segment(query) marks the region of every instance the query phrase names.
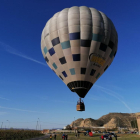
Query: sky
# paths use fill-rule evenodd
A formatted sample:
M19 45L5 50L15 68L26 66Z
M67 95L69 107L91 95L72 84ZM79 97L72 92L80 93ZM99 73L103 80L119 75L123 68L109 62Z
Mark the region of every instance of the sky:
M23 128L36 129L37 120L39 124L37 129L51 128L61 128L79 118L90 118L97 119L106 114L112 112L133 113L140 112L140 60L140 46L139 48L140 40L139 34L140 28L140 8L139 10L140 0L135 0L131 1L125 0L118 1L112 0L63 0L29 0L0 0L0 127L5 128ZM86 110L85 112L76 112L76 103L79 98L76 93L71 92L68 88L52 71L47 65L42 55L40 44L42 31L46 23L55 13L73 6L83 6L92 7L106 14L113 22L118 33L118 50L113 62L103 75L98 79L84 99Z

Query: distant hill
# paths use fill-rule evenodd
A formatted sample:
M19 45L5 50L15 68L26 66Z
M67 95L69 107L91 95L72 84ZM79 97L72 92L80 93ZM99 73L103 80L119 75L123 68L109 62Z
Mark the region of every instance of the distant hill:
M90 118L85 119L81 118L78 119L72 122L70 125L72 128L75 124L75 127L102 127L102 126L110 128L123 127L131 127L131 121L137 120L136 119L136 117L134 113L110 113L106 115L104 115L98 119L97 120Z

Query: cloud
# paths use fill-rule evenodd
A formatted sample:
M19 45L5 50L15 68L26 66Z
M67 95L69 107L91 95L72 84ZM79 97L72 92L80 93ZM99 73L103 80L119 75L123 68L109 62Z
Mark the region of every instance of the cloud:
M97 97L99 98L94 97L96 98L92 97L89 98L88 96L87 99L88 99L96 101L105 101L106 102L107 101L112 103L113 102L114 104L114 101L111 100L106 98L107 97L102 96L102 98Z
M17 51L17 50L6 44L0 41L0 47L6 51L13 51L11 52Z
M9 99L1 97L0 98L1 99L6 100L10 100Z
M101 90L107 91L110 92L115 95L115 94L121 98L122 98L124 97L115 92L109 89L96 85L94 86L98 88Z
M12 108L0 106L0 108L12 110L20 111L33 113L49 113L47 112L41 112L28 110L20 109L16 108Z
M59 100L50 100L54 102L65 103L76 104L73 102L65 101Z
M89 99L97 101L102 101L98 98L90 97L91 98L87 97L87 99Z
M29 57L22 54L17 53L13 52L8 52L10 53L21 57L32 61L38 63L42 65L47 66L46 64L34 59Z
M45 123L50 124L54 124L63 125L67 125L67 122L66 124L62 123L62 124L54 122L49 122L39 121L42 122L44 124Z
M73 102L60 100L54 100L56 99L52 100L48 98L50 97L40 97L41 100L47 100L53 102L65 103L76 104Z
M4 115L8 113L6 112L0 112L0 115Z
M126 90L117 86L112 85L108 85L109 88L111 86L113 89L121 91L126 91Z
M126 104L126 102L121 99L123 97L118 94L116 96L115 92L113 92L110 90L100 86L98 86L96 85L96 87L98 87L99 89L105 93L119 100L130 111L130 113L132 113L132 109ZM120 96L120 97L119 97ZM121 98L120 97L121 97Z
M34 62L38 63L42 65L47 66L46 64L34 59L23 54L12 47L2 42L0 42L0 46L7 52L11 54L13 54L20 57L27 59Z
M102 90L104 92L111 96L115 97L117 99L123 104L124 104L124 105L130 112L131 114L132 112L132 111L130 107L121 99L115 95L109 92Z

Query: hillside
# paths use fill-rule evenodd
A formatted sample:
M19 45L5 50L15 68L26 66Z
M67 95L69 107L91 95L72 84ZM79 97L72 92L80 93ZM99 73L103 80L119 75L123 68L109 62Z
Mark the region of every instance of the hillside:
M119 126L120 127L131 127L131 121L136 120L136 117L134 113L110 113L108 114L103 116L96 120L91 118L84 119L82 118L76 120L71 123L70 125L72 128L75 124L75 127L100 127L102 126L110 128L115 128Z

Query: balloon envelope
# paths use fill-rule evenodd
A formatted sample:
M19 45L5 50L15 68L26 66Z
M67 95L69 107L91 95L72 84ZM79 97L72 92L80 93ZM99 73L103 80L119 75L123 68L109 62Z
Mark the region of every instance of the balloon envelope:
M117 51L118 37L116 30L111 20L103 13L93 8L89 8L85 6L78 7L74 6L75 7L67 8L55 14L52 18L48 20L42 32L41 41L41 49L44 57L46 61L49 66L64 83L68 86L70 90L77 93L80 97L84 98L87 93L96 81L105 71L109 67L115 56Z

